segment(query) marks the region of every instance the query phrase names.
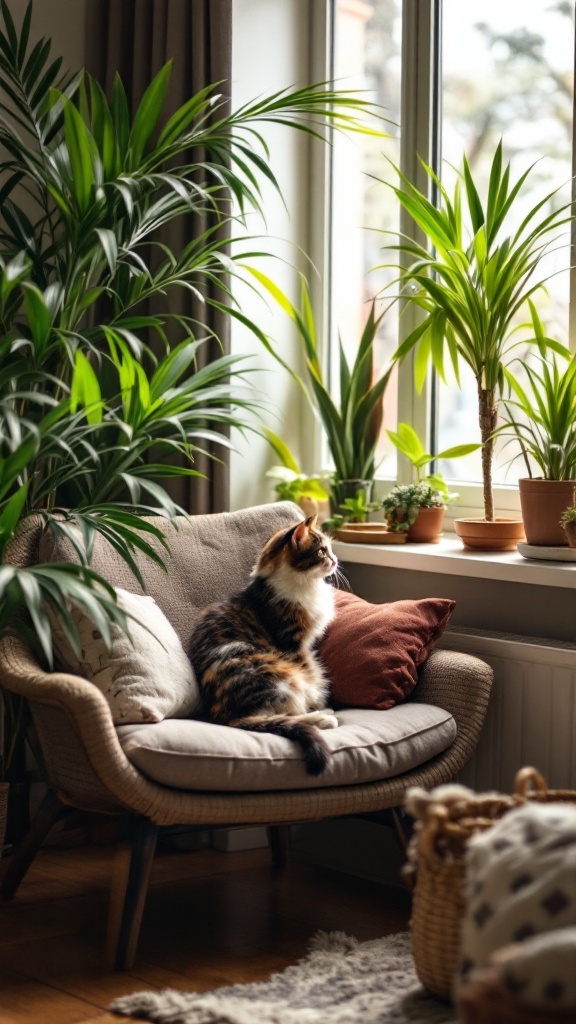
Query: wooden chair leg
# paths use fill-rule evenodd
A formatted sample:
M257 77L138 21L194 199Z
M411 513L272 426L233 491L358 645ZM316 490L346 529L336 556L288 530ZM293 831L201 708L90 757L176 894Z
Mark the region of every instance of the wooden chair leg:
M290 826L286 824L284 825L272 825L267 827L268 840L272 856L273 866L280 870L284 869L286 865L290 841Z
M405 854L407 852L412 830L412 822L408 815L400 808L393 807L390 810L396 836Z
M158 836L158 827L144 817L130 820L129 827L129 842L121 845L115 860L108 924L108 944L109 956L112 966L119 970L129 970L133 965Z
M10 861L2 880L0 888L1 895L5 900L13 897L34 859L44 839L52 827L63 814L67 813L70 809L62 803L52 791L48 790L39 808L34 817L29 830L23 841L16 849Z

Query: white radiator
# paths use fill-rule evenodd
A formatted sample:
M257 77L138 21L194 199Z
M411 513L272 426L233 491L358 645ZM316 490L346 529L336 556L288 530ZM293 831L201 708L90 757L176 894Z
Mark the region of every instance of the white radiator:
M545 776L551 788L576 789L576 645L552 640L536 639L504 633L498 634L462 628L445 633L438 646L478 655L491 665L496 675L486 720L475 755L458 776L459 781L479 791L493 788L510 793L515 772L524 765L534 766Z

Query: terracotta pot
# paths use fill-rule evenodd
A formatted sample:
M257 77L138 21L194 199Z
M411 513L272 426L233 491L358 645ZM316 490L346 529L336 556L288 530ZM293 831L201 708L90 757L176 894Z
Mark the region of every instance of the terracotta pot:
M445 514L445 507L435 507L427 508L423 507L419 509L417 517L414 523L409 528L407 537L408 542L425 543L436 543L440 540L440 536L443 525Z
M523 521L499 517L492 521L488 521L483 518L464 518L455 520L455 531L462 541L465 547L476 550L495 551L502 551L515 550L518 542L525 540Z
M540 546L566 546L568 542L566 534L560 523L561 512L575 503L576 481L546 480L542 478L521 478L519 482L520 498L527 543Z

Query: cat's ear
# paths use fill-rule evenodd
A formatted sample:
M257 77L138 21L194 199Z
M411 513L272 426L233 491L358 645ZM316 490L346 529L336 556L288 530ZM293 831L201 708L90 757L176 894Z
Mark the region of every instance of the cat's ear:
M310 526L310 524L318 517L314 516L301 522L294 528L290 538L292 546L297 550L307 537Z
M304 524L310 531L316 528L317 524L318 514L314 514L306 519Z

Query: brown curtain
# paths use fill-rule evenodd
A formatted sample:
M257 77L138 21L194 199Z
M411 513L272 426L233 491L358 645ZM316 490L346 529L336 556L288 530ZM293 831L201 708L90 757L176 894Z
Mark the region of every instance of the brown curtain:
M88 0L86 30L86 67L109 94L115 73L120 74L133 107L137 104L151 79L169 59L173 61L168 113L174 110L207 84L220 82L219 92L229 97L229 83L231 78L232 0ZM178 478L167 482L172 497L191 513L226 511L229 506L229 462L225 447L213 446L219 462L197 453L194 467L206 474L206 478ZM229 351L229 322L226 316L196 301L187 291L171 301L171 311L197 317L222 340L225 350ZM190 232L203 230L202 224L183 218L164 229L161 239L178 253L190 239ZM209 342L201 350L205 364L223 353L216 343Z

